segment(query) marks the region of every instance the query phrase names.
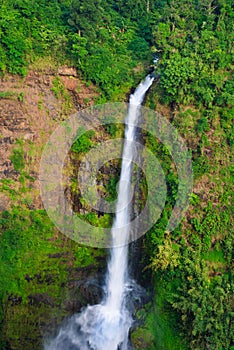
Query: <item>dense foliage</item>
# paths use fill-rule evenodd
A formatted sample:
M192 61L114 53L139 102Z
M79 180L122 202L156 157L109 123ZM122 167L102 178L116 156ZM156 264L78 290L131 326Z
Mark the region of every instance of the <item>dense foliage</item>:
M76 67L86 81L91 81L100 87L103 99L113 100L126 93L142 73L141 67L149 64L154 53L159 57L160 81L152 87L147 103L150 108L159 109L169 117L189 146L193 162L194 182L194 192L191 197L189 210L180 226L170 234L165 229L177 195L177 175L168 151L160 142L145 134L145 142L159 159L166 177L168 188L166 205L160 219L147 235L144 242L146 264L145 275L150 272L155 290L154 310L149 313L146 323L156 349L176 350L180 349L205 350L234 349L232 335L233 302L232 259L233 234L230 229L231 217L231 175L230 157L233 144L233 131L231 123L233 116L233 78L232 74L233 12L231 0L139 0L135 1L89 0L56 0L50 1L0 0L0 70L2 74L9 73L25 75L29 64L41 56L46 56L48 52L60 62L68 62ZM50 239L55 232L44 212L29 209L30 204L26 201L2 213L0 218L1 240L1 273L3 277L0 289L2 301L10 294L18 295L24 298L25 273L35 274L43 259L38 250L54 251ZM20 174L21 192L26 192L26 181L34 181L24 170L25 163L23 145L19 141L11 156L14 167ZM72 151L77 155L88 151L94 142L92 133L87 133L73 144ZM72 245L71 251L80 261L80 266L93 262L91 252ZM112 172L104 185L106 199L116 198L116 173ZM11 180L2 181L2 191L10 196L14 205L18 194L12 186ZM98 221L104 220L104 226L109 223L108 219L91 213L86 215L89 221L98 225ZM64 93L56 77L52 88L57 98ZM111 123L105 132L115 138L118 127ZM65 279L67 272L62 267L61 282ZM34 251L33 261L30 254L31 247ZM14 277L14 281L7 278L9 274ZM78 189L74 181L74 193ZM49 269L48 260L44 269ZM58 272L55 265L53 273Z
M161 84L165 93L165 100L178 103L192 103L199 106L202 105L210 109L213 105L222 106L230 105L233 101L233 80L230 75L232 59L233 27L233 13L231 1L186 1L172 2L159 11L157 22L153 29L153 34L155 41L155 45L162 58L160 66L162 74Z
M129 90L133 82L133 68L141 61L150 60L149 40L141 32L141 27L136 14L131 18L128 13L123 17L120 10L121 4L117 4L103 0L101 1L93 0L87 1L69 0L42 2L24 0L0 2L0 71L26 75L28 64L33 61L39 56L48 55L48 51L61 62L64 58L71 61L82 73L85 78L94 82L99 86L108 98L112 98L117 94Z
M159 304L156 298L157 323L153 324L156 348L178 349L178 345L170 344L160 330L160 320L165 325L165 315L159 316L166 307L172 315L176 312L177 321L173 326L179 334L187 334L187 345L181 344L181 348L202 349L233 349L232 326L233 309L232 284L232 260L233 234L230 228L232 220L230 207L232 178L230 163L231 150L233 146L233 137L231 121L233 117L233 78L232 73L233 13L231 1L158 1L158 6L154 13L155 22L152 26L153 49L160 56L159 69L161 76L160 82L151 93L149 104L152 108L162 103L170 107L172 121L189 145L193 161L194 182L194 192L191 197L190 208L182 225L169 235L164 230L172 207L172 199L176 194L176 182L170 158L158 143L148 137L147 142L149 146L163 161L163 166L168 182L169 197L160 220L148 235L146 243L150 257L149 265L155 272L154 282L159 293L158 299L163 299L163 304ZM170 316L167 317L165 331L170 323ZM151 254L153 245L156 253Z

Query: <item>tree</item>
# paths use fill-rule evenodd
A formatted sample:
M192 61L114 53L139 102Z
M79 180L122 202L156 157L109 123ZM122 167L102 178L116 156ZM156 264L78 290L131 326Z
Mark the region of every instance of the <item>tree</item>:
M103 14L103 9L101 5L101 0L87 0L89 1L81 0L73 0L71 6L69 24L75 28L78 32L78 34L90 39L90 40L94 40L97 35L97 26L101 26Z

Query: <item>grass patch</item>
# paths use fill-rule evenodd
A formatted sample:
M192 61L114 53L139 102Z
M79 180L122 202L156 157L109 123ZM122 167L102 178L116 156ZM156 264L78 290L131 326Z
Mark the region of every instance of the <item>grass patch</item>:
M151 317L149 317L149 325L154 336L155 349L160 350L187 350L188 348L185 342L180 335L180 330L178 326L178 319L175 313L170 306L166 301L165 296L165 290L162 285L159 285L159 283L156 283L156 292L154 308L153 313ZM151 347L150 350L154 350Z
M208 262L217 263L223 263L224 265L225 261L223 253L223 251L218 249L214 249L210 251L205 253L203 256L204 259L210 261Z
M24 92L20 92L20 93L13 91L0 91L0 99L5 99L18 100L19 102L23 102L24 100Z
M26 208L19 207L15 207L10 211L4 211L0 217L0 228L2 232L1 238L0 255L0 270L2 278L0 285L0 294L3 299L5 295L17 295L22 297L26 301L28 293L41 293L45 292L54 297L59 298L60 294L60 285L66 281L68 276L68 266L75 266L83 267L95 263L95 256L103 253L99 251L81 246L58 232L52 223L44 210L36 210L32 211ZM46 283L49 275L52 283ZM29 276L30 284L24 276ZM36 277L40 274L39 282ZM57 257L52 259L51 256Z
M143 348L149 350L188 350L188 346L185 341L180 334L181 330L178 325L180 324L175 312L166 301L165 294L167 289L157 281L156 286L155 298L153 304L149 310L145 310L145 320L143 325L139 327L133 332L132 337L132 341L134 349L142 350Z

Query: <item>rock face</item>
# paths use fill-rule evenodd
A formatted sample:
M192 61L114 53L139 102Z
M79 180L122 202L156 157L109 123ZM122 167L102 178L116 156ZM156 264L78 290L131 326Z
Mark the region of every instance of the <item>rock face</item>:
M40 159L43 148L52 132L58 124L80 108L84 108L93 103L93 99L97 95L92 85L88 87L82 82L74 68L66 67L61 67L55 69L31 70L25 78L14 76L6 76L0 80L0 212L10 209L12 205L21 206L23 202L31 211L43 208L40 197L38 178ZM76 312L89 303L94 303L100 300L102 291L101 287L103 276L99 274L99 270L104 271L104 253L92 258L92 264L84 267L84 263L76 260L75 249L70 249L71 242L58 234L51 238L56 246L56 253L40 252L39 258L41 259L41 266L37 272L33 274L29 271L22 276L22 284L27 286L27 290L22 297L16 293L10 293L2 306L0 299L0 348L23 350L41 349L44 336L51 335L61 323L63 319ZM17 197L11 196L20 189L24 180L24 187ZM82 255L85 261L85 253L79 248L78 260ZM43 235L38 231L39 239L44 240ZM34 246L30 255L34 255ZM61 270L65 277L60 276ZM59 87L55 84L59 82ZM30 201L26 198L30 196Z
M72 67L70 67L64 66L66 67L60 67L58 70L58 74L61 76L65 76L78 78L78 75L76 69Z
M13 164L11 157L13 149L17 147L17 139L23 143L25 162L31 175L36 179L33 186L38 191L38 184L37 180L39 163L42 149L48 139L51 132L61 120L66 119L71 113L75 113L77 109L84 108L93 103L93 99L96 94L93 86L87 87L79 78L75 69L71 67L61 67L56 69L46 68L43 71L31 70L24 79L16 76L8 76L1 78L0 83L0 179L9 179L18 180L19 174ZM59 95L56 92L55 79L61 83L63 93ZM33 199L36 206L40 206L40 198L38 197ZM3 209L3 203L0 208ZM5 205L8 202L4 201Z

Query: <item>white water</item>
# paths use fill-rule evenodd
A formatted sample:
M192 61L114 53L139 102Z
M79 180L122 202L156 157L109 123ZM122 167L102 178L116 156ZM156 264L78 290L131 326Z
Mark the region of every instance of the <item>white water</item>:
M129 347L128 340L129 330L133 322L131 314L126 304L126 297L131 283L128 274L128 234L127 230L124 226L130 222L130 190L131 170L132 156L131 141L134 141L135 135L135 126L139 113L141 104L147 91L155 78L148 77L141 83L130 97L130 102L128 114L126 119L125 138L122 159L122 167L118 191L118 198L116 208L116 215L112 229L112 239L113 243L106 278L106 285L104 288L106 296L100 304L87 307L81 314L74 315L65 326L61 328L58 335L50 344L45 346L45 350L127 350ZM121 233L118 229L121 228Z

